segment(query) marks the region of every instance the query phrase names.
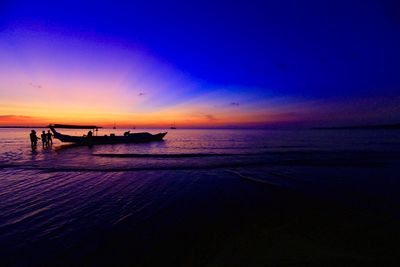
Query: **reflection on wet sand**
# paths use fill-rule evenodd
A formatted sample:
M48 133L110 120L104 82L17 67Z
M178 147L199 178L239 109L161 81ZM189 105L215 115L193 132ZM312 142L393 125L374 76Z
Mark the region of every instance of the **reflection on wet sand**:
M179 266L192 265L237 266L241 265L348 266L389 265L397 259L400 236L399 226L400 189L398 175L400 163L400 133L392 132L379 135L375 133L325 133L321 137L318 132L258 131L217 131L187 130L178 130L163 142L143 144L92 146L63 145L55 140L51 148L31 152L25 131L19 135L3 131L0 139L5 145L0 148L0 266L38 265L53 266L117 266L128 264L139 266L168 265Z

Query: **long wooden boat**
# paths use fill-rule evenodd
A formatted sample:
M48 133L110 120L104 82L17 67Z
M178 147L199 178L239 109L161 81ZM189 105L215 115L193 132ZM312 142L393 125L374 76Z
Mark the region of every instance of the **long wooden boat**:
M147 132L133 133L126 133L122 136L118 136L113 134L100 136L94 135L92 134L96 131L97 132L100 127L96 126L84 125L74 125L54 124L50 124L49 127L53 134L55 138L63 142L80 144L85 145L107 144L128 143L148 142L155 141L161 141L168 132L164 132L156 134L151 134ZM87 135L81 136L74 136L70 135L62 134L56 131L56 128L73 129L90 129Z

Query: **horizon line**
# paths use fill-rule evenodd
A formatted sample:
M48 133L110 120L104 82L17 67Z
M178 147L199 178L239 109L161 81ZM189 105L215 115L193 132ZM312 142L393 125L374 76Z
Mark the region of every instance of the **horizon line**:
M120 127L115 129L168 129L173 130L186 129L256 129L254 130L261 129L271 130L300 129L323 130L356 129L400 129L400 123L393 123L389 124L367 124L362 125L358 124L353 125L331 126L310 126L288 125L274 125L266 126L268 125L258 126L211 126L207 127L203 126L191 127L180 127L173 129L171 129L171 126L163 127L156 126L134 127ZM12 128L16 129L39 128L49 128L48 125L0 125L0 129L8 129ZM102 126L103 129L113 129L113 126Z

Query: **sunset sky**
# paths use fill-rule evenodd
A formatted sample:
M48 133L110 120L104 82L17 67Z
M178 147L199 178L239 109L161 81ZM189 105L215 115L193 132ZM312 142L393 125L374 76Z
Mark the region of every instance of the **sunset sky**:
M142 127L169 127L174 121L178 127L222 127L319 126L359 124L400 123L400 10L394 1L133 1L127 3L116 1L100 1L84 4L79 1L14 1L0 2L0 125L44 125L50 123L88 123L106 126L113 124Z

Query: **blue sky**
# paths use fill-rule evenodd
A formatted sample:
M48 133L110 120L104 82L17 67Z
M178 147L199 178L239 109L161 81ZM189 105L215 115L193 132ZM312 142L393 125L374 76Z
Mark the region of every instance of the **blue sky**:
M394 1L126 1L66 2L42 1L6 1L0 5L0 33L2 84L0 89L5 103L18 103L18 98L11 93L30 91L32 86L21 87L15 80L23 79L25 84L50 84L55 95L53 101L63 95L62 83L86 90L84 96L96 91L108 95L93 81L98 77L118 80L117 94L132 94L132 103L149 113L168 114L166 121L176 119L184 124L208 124L206 121L196 121L190 114L205 114L204 118L215 118L208 123L220 125L236 123L231 112L244 114L237 122L264 125L280 114L293 114L281 122L302 122L321 124L396 122L400 119L399 105L400 89L399 63L400 59L400 8ZM115 116L125 115L127 119L139 110L127 108L130 104L116 98ZM2 115L26 115L26 109L2 109ZM147 96L146 102L134 100L139 96ZM72 78L81 81L80 85L69 83ZM33 74L40 65L43 74ZM21 63L19 67L13 66L15 59ZM8 88L6 84L13 84L13 89ZM65 103L66 110L72 106ZM118 77L124 71L124 78ZM359 113L354 116L348 112Z

